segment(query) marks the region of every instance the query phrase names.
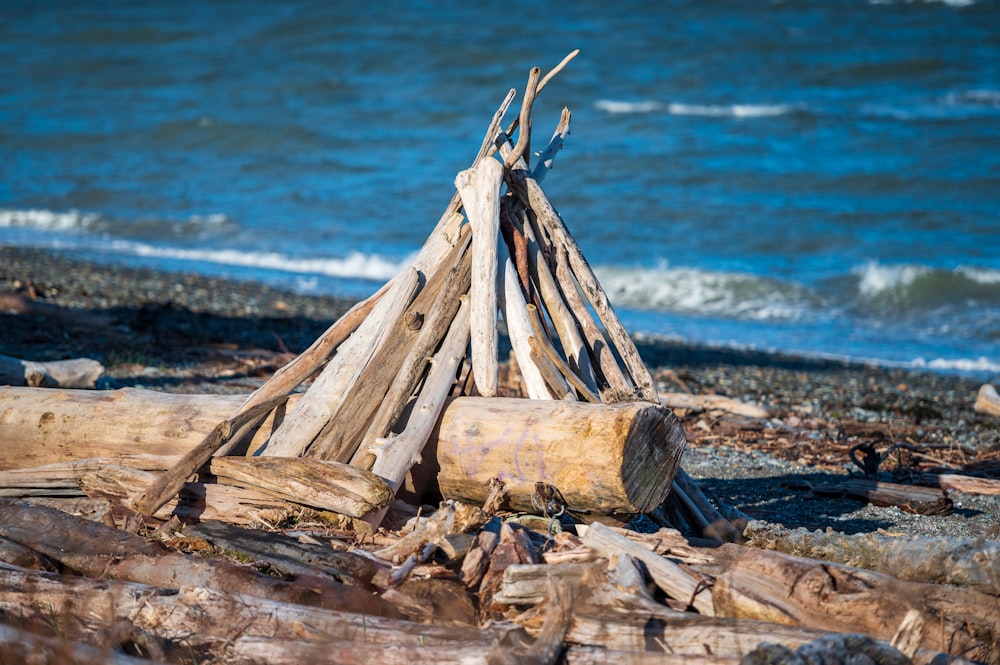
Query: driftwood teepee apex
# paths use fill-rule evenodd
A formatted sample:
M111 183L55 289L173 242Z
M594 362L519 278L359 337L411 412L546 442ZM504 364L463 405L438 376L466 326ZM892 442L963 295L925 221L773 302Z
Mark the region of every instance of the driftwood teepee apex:
M268 381L204 442L134 501L141 513L152 514L178 491L183 480L221 447L230 447L294 388L322 366L322 372L290 410L257 455L283 457L307 456L373 470L396 491L432 435L449 398L466 392L492 398L500 393L498 315L502 315L525 393L532 400L612 403L657 400L653 381L582 252L540 185L568 134L570 115L565 109L553 137L532 170L529 153L532 103L545 84L576 55L574 51L543 79L538 68L531 69L519 116L505 132L500 125L516 91L511 90L497 111L472 166L455 177L457 193L411 265L330 328L314 345ZM666 497L683 445L683 434L669 410L649 403L644 408L645 435L660 438L652 448L670 451L654 455L653 474L643 473L642 506L624 500L626 508L650 510ZM634 422L619 434L620 457L636 454ZM464 364L472 380L456 390L456 378ZM621 468L642 468L648 460L630 459ZM624 478L618 485L633 486L637 478ZM657 427L648 428L652 408Z

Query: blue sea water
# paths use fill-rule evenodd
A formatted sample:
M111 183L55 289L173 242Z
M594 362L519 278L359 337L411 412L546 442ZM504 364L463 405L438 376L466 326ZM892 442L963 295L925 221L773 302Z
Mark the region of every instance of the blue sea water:
M549 69L576 47L581 53L544 91L534 107L534 147L545 144L564 105L573 112L572 132L545 186L632 333L993 375L1000 372L1000 3L996 0L604 1L475 3L182 0L112 1L8 0L0 8L0 243L58 248L95 260L261 280L309 292L365 296L404 266L430 232L452 195L454 175L471 163L494 111L510 87L523 88L531 65Z

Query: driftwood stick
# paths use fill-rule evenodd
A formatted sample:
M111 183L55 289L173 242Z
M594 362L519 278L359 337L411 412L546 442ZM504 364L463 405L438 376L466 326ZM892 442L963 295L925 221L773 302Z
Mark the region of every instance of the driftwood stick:
M538 286L538 291L555 329L566 357L567 363L573 373L583 381L590 393L597 393L598 389L596 380L588 351L575 320L569 310L556 282L548 263L544 257L533 227L526 215L523 226L528 243L529 267Z
M469 238L466 234L460 257L449 273L442 291L423 319L419 334L411 346L408 354L387 393L373 417L358 449L351 460L351 464L363 468L370 468L375 460L368 449L379 439L389 435L391 427L396 423L420 381L435 349L446 335L450 324L459 308L462 295L467 293L470 287L471 254L466 250Z
M678 393L665 393L659 397L660 403L668 407L676 409L680 408L697 411L723 411L751 418L765 419L769 417L769 411L757 405L739 401L722 395Z
M610 528L600 523L595 523L590 525L583 539L584 544L605 556L609 557L622 552L643 563L656 584L673 599L690 604L703 616L714 616L715 612L710 589L668 559L652 552L641 545L620 535Z
M538 161L535 166L532 174L536 181L541 182L553 167L554 159L563 146L566 138L569 133L569 127L571 116L569 109L564 107L561 114L560 120L552 137L546 147L539 156Z
M412 266L396 277L389 292L376 306L354 334L342 345L341 350L327 366L298 403L290 416L277 429L261 454L268 456L293 457L302 455L338 408L369 361L387 341L385 334L402 315L418 289L419 273Z
M255 426L273 409L287 399L287 395L281 395L241 411L237 415L222 422L196 447L192 449L171 469L158 477L154 483L134 499L135 510L148 517L152 515L175 496L189 476L205 464L227 439L231 433L245 427Z
M994 496L1000 495L1000 479L984 478L962 474L936 473L924 473L919 475L918 482L922 485L953 490L964 493Z
M565 248L557 247L554 254L555 266L555 276L561 292L587 344L587 349L594 366L599 370L609 389L601 395L609 402L619 401L634 394L603 334L591 316L589 309L583 301L570 271Z
M376 459L372 469L373 473L386 480L393 493L398 491L411 467L420 462L422 450L429 439L442 411L451 388L454 384L458 367L465 355L470 335L469 311L468 300L463 296L459 309L452 322L448 333L435 356L426 381L402 433L383 444L376 452ZM385 513L384 509L372 515L369 521L374 527L381 523Z
M534 67L530 70L519 118L519 133L518 140L511 154L506 156L504 165L508 170L519 160L523 158L526 164L530 163L531 108L538 91L538 85L541 74L540 67Z
M533 333L526 309L527 305L515 270L505 245L501 244L499 254L502 261L500 272L497 277L501 282L497 288L501 296L500 301L512 348L522 375L529 398L537 400L551 400L552 396L541 372L532 357L528 339Z
M0 355L0 385L27 386L53 388L93 388L97 379L104 375L104 366L96 360L85 358L43 362L32 361Z
M540 80L535 88L535 95L536 97L552 78L564 69L567 64L579 54L579 49L574 49L561 61ZM516 117L512 122L505 133L509 136L517 129L520 123L520 117Z
M461 172L456 177L455 183L461 194L473 233L472 246L471 321L472 339L472 363L477 388L483 396L495 396L498 389L497 275L500 202L500 190L503 180L503 166L495 159L487 158L474 167Z
M978 392L974 405L974 410L980 413L995 416L1000 416L1000 395L992 384L983 384Z
M573 386L587 402L600 403L600 398L591 392L588 385L573 371L559 355L551 344L541 328L539 313L534 305L529 304L526 309L535 334L530 340L533 354L537 346L539 350L559 372L569 384Z
M565 224L523 162L518 161L509 172L513 184L520 188L529 206L538 217L539 221L551 235L553 242L566 249L571 269L604 325L632 378L638 397L655 401L656 395L654 383L633 342L615 313L604 291L575 240L566 228ZM507 158L511 155L511 148L505 135L499 139L501 153Z

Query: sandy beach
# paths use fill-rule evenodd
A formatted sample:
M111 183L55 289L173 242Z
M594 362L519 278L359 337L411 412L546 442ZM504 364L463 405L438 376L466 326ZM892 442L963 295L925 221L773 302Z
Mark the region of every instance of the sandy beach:
M813 496L807 487L845 479L847 473L861 474L848 455L853 446L868 443L881 453L894 444L901 446L880 465L879 479L908 482L921 471L953 471L1000 478L1000 421L973 411L974 395L984 380L930 372L886 368L828 360L637 339L638 348L657 381L659 391L717 394L766 408L768 418L749 418L728 413L677 410L689 438L683 466L711 496L753 518L814 529L1000 538L1000 497L949 492L955 508L949 516L923 516L848 499ZM0 354L33 360L91 357L107 367L99 389L139 386L162 391L248 393L315 339L352 304L342 299L285 292L255 283L98 265L56 252L0 246Z

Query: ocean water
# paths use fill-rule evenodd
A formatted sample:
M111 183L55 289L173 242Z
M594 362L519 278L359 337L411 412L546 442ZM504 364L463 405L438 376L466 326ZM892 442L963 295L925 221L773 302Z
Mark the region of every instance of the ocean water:
M452 195L454 175L471 163L494 111L510 87L523 89L531 65L547 71L575 47L582 52L543 92L534 107L534 147L545 145L564 105L573 112L572 133L544 185L632 332L694 342L850 358L995 376L1000 370L1000 0L733 0L718 2L513 2L505 4L230 0L69 1L8 0L0 8L0 243L65 249L87 259L260 280L305 291L365 296L402 268L431 231Z

